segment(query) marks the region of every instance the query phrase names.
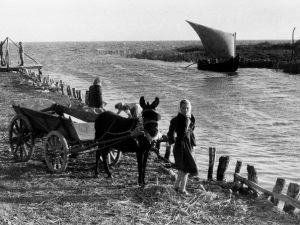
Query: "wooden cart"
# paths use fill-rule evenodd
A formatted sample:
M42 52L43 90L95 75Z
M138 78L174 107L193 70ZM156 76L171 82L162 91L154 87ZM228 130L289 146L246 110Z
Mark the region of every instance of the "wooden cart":
M12 106L16 114L10 123L9 134L10 148L15 160L19 162L26 162L30 159L35 148L35 140L42 137L44 144L44 157L50 171L57 173L61 173L67 168L69 156L75 154L85 153L97 150L97 146L103 143L95 142L94 139L95 131L94 126L94 122L97 118L97 114L63 106L55 103L46 99L31 99L21 102L14 102ZM114 165L119 162L122 152L112 149L109 154L108 161L110 165ZM116 139L104 144L113 146L113 142L118 141Z

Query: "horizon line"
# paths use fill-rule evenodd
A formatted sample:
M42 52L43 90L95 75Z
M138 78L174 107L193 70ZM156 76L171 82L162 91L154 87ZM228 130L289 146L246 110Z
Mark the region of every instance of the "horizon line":
M56 40L38 41L21 41L24 43L38 43L57 42L57 43L60 42L171 42L169 41L178 42L185 42L183 41L191 42L195 41L196 42L201 42L200 39L198 40L79 40ZM292 41L289 39L237 39L237 41Z

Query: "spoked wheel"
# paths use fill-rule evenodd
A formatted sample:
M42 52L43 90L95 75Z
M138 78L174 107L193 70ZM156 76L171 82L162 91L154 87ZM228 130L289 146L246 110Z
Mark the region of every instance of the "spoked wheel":
M56 131L51 131L47 136L46 138L44 151L45 155L45 160L48 167L50 171L55 173L59 173L63 172L66 168L68 164L68 147L66 139L63 136L60 132Z
M31 125L29 121L25 116L18 114L12 120L10 124L9 131L9 136L10 148L15 160L19 162L24 162L28 161L31 157L33 152L34 144L34 140L33 133Z
M115 149L111 149L107 157L107 162L109 166L113 166L117 164L120 160L122 155L122 152ZM102 160L102 155L100 158L101 162Z

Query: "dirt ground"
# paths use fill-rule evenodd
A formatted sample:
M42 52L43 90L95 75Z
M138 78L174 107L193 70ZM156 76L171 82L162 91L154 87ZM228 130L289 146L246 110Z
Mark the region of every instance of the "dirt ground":
M205 178L195 179L190 179L187 186L190 196L184 196L177 193L173 188L174 177L164 172L161 167L164 163L158 160L156 154L151 154L148 164L146 178L148 185L144 188L140 188L137 184L137 167L134 153L123 155L120 163L112 168L113 174L113 179L106 179L102 168L99 178L93 178L93 171L95 158L94 153L84 154L75 159L70 159L67 170L61 174L53 174L49 172L43 158L43 145L42 140L36 140L36 146L31 161L24 163L15 163L9 149L8 130L11 119L15 114L11 106L11 100L17 100L28 99L36 97L50 99L66 105L70 104L69 99L53 92L47 93L27 84L20 84L19 74L0 73L0 220L0 224L273 224L300 224L300 216L287 214L275 207L268 201L261 199L253 199L239 195L233 195L229 190L214 183L205 181ZM206 191L202 190L201 185L205 187Z

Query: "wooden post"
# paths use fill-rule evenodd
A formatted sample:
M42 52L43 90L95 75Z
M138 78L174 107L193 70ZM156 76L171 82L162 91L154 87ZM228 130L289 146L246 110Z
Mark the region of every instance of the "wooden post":
M229 162L229 158L230 160L229 156L221 156L219 159L219 163L217 171L217 180L219 181L223 181L224 179L224 175L227 169Z
M62 95L66 94L64 92L64 82L63 84L62 80L60 80L60 87Z
M80 89L79 92L79 99L82 103L82 94Z
M67 89L67 93L69 97L73 95L72 94L70 86L68 84Z
M251 165L247 165L248 179L250 181L255 182L253 183L258 183L257 173L255 168L253 168L255 167Z
M281 178L277 178L276 183L273 189L273 192L276 193L281 194L283 189L285 185L285 179ZM273 197L275 196L271 196L271 202L275 203L274 204L274 205L278 206L279 200L276 198Z
M77 99L80 101L82 101L81 90L76 90Z
M166 148L164 158L168 160L169 160L171 152L171 146L167 141L166 143Z
M73 97L76 99L76 93L75 88L72 88Z
M49 75L48 75L45 80L45 85L48 86L49 86Z
M242 162L240 161L238 161L236 162L235 173L240 173L241 168L242 164ZM236 181L235 175L234 177L234 181Z
M294 183L290 183L288 187L287 193L287 197L288 196L295 199L298 197L299 191L300 189L298 184ZM294 211L295 207L287 203L286 202L283 208L284 211L290 213Z
M88 100L89 92L90 91L86 90L85 99L85 104L88 105Z
M212 147L209 147L209 163L208 174L207 178L208 180L212 180L213 178L213 171L215 160L215 153L216 149Z

